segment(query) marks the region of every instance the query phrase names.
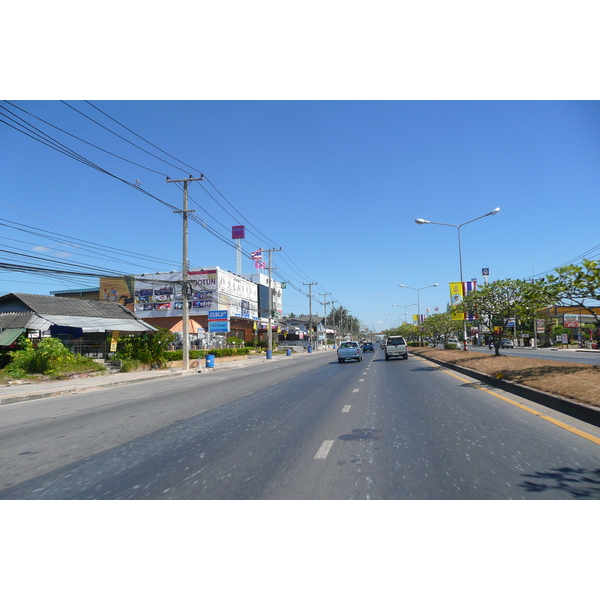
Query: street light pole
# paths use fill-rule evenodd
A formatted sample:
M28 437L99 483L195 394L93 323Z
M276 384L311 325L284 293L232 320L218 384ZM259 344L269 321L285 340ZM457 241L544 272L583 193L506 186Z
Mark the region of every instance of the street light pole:
M420 320L421 315L420 310L420 291L427 288L434 287L438 286L438 283L427 286L426 286L422 288L415 288L401 284L399 284L399 287L402 287L410 289L416 290L418 295L418 300L417 304L418 308L418 322L420 326L421 318ZM421 335L419 335L419 344L421 344Z
M413 303L413 304L405 306L398 305L394 304L391 306L398 307L405 309L404 317L404 321L406 325L406 319L407 311L406 309L411 306L417 305L417 303Z
M499 206L491 211L474 219L468 221L459 225L436 222L429 221L421 218L415 219L415 223L420 225L427 224L435 224L445 226L455 227L457 229L458 237L459 261L461 287L464 280L463 278L462 255L461 242L460 229L465 225L488 216L496 215L500 210ZM463 346L465 351L467 350L466 329L466 320L464 317L463 322Z

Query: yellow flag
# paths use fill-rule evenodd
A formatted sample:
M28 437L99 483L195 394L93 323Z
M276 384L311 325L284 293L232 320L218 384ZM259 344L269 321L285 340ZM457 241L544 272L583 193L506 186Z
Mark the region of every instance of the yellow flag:
M449 282L450 289L451 305L451 310L452 320L465 320L465 315L463 312L459 312L454 309L455 306L460 303L463 299L463 287L462 282Z

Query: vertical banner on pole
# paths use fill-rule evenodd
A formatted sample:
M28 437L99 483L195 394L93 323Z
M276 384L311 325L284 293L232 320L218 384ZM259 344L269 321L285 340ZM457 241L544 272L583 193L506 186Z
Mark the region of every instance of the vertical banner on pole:
M464 313L456 310L455 307L457 305L462 301L463 297L463 286L462 282L449 282L450 289L451 305L451 316L452 320L458 320L462 321L465 317Z

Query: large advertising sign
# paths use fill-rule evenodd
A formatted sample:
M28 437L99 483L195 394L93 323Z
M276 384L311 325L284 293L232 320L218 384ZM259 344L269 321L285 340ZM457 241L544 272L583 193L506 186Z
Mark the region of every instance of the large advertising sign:
M182 316L183 306L183 296L181 286L182 272L137 275L135 279L134 304L136 314L143 318L173 316ZM189 271L188 276L191 295L188 299L190 316L197 315L206 315L208 310L213 307L218 308L217 293L217 270L202 270L200 271Z
M232 239L244 239L245 237L245 226L232 226Z
M188 278L190 289L188 300L190 316L207 316L210 310L227 309L231 317L239 317L253 319L258 319L258 307L257 286L247 279L217 268L188 272ZM182 282L182 272L139 275L135 277L134 304L136 314L142 318L182 316L183 307Z
M107 301L112 301L120 303L130 310L134 310L134 276L124 276L120 277L100 277L100 289L101 299Z

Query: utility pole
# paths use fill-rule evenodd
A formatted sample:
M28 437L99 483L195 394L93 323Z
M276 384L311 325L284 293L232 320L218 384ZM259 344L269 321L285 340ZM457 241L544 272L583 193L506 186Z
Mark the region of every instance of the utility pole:
M183 211L173 211L182 215L183 219L183 249L182 272L182 292L183 300L182 323L182 332L183 338L182 342L183 366L184 371L189 370L189 306L188 302L189 292L189 271L188 248L188 213L196 211L188 209L188 182L205 180L202 173L200 178L193 178L190 174L190 178L179 180L173 180L167 177L167 183L183 182Z
M332 294L328 293L322 293L319 295L323 295L324 297L323 306L324 304L324 328L325 334L324 332L325 340L325 349L327 349L327 330L326 325L327 311L326 313L327 305L326 296Z
M317 281L310 283L303 283L303 285L308 285L309 287L309 298L310 332L310 347L312 347L313 336L312 335L312 286L314 285L318 285Z
M269 272L269 278L268 285L269 283L268 302L268 322L267 345L266 358L271 360L272 356L272 315L273 311L272 294L272 251L280 251L283 249L279 248L280 249L271 249L267 250L269 254L269 264L268 268Z

